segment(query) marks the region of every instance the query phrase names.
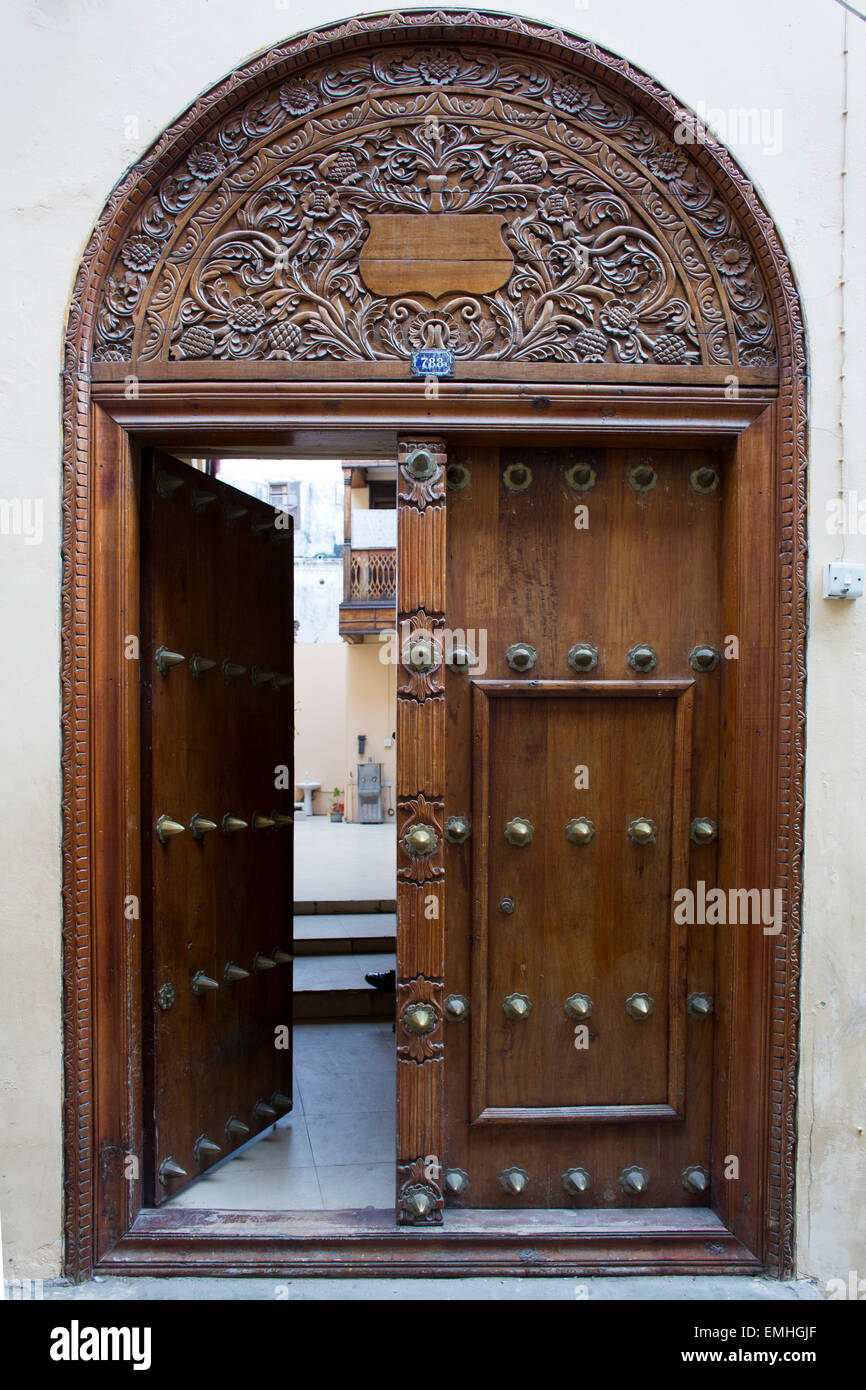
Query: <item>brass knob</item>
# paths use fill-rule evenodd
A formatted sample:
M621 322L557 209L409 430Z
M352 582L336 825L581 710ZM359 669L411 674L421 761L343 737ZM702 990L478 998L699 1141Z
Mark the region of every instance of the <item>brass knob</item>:
M469 817L464 815L456 815L447 818L444 829L445 837L451 844L462 844L470 838L471 832L471 821Z
M464 1021L469 1016L469 1001L467 997L461 994L448 994L443 1001L443 1008L445 1016L449 1021L458 1022Z
M591 1176L585 1168L577 1166L566 1170L562 1175L562 1187L570 1196L580 1196L591 1188Z
M422 447L414 449L408 457L404 465L406 471L414 481L427 481L436 473L438 466L435 456L429 450Z
M502 1188L508 1195L519 1195L524 1192L529 1182L529 1175L522 1169L516 1166L512 1166L503 1170L498 1178Z
M593 670L597 667L598 659L598 651L596 647L587 643L576 643L569 650L567 658L568 665L576 672L583 673Z
M641 992L632 994L626 1001L626 1010L631 1017L639 1021L647 1020L654 1010L654 1001L650 995Z
M463 673L477 664L477 657L470 647L462 646L451 646L446 656L445 664L454 673Z
M577 463L566 470L565 475L567 485L573 490L579 492L587 491L593 488L596 482L596 471L589 463Z
M429 1220L435 1213L435 1201L432 1192L426 1188L418 1186L404 1192L401 1202L401 1206L408 1219L412 1222Z
M462 1195L467 1189L469 1185L469 1181L468 1174L463 1170L459 1168L454 1168L445 1170L443 1180L446 1191L450 1194L456 1196Z
M687 1002L687 1011L690 1017L697 1019L705 1019L713 1014L714 1005L712 997L705 993L694 992L688 995Z
M446 485L450 491L459 491L465 489L471 481L471 472L470 468L462 464L449 464L446 469Z
M718 830L716 822L709 818L702 817L691 820L691 840L696 844L701 845L709 844L717 838Z
M689 656L689 663L694 670L701 673L706 673L712 671L718 666L720 658L718 650L708 644L699 644L692 649Z
M155 662L161 674L165 675L169 670L185 661L185 656L179 653L174 652L161 645L155 653Z
M439 655L433 639L428 636L420 636L412 639L407 645L404 665L419 674L426 674L435 668L438 663Z
M190 832L195 839L203 839L205 835L217 829L217 823L204 817L196 812L192 818L189 827Z
M709 1171L702 1165L689 1165L683 1171L681 1177L683 1187L688 1192L698 1195L705 1193L709 1187Z
M628 478L629 485L634 491L645 492L654 488L658 480L658 475L648 460L643 460L629 471Z
M156 833L161 843L165 844L170 839L184 832L185 828L184 826L167 815L163 814L158 819L156 823Z
M639 817L629 823L627 834L630 840L639 845L645 845L655 843L657 838L657 828L654 822L646 817Z
M525 463L511 463L503 470L503 483L508 490L514 493L522 492L528 489L532 481L532 470Z
M435 1009L431 1004L423 1002L416 1002L405 1009L402 1015L402 1022L407 1031L417 1036L421 1036L431 1033L436 1028L438 1020Z
M632 647L627 654L627 663L630 669L640 674L646 674L657 667L657 654L649 644L641 643Z
M574 1021L582 1021L590 1017L594 1007L592 999L587 995L580 993L574 993L564 1001L564 1009L567 1016Z
M194 994L199 995L217 990L219 987L218 981L207 975L206 971L200 970L193 976L192 987Z
M507 842L516 847L525 847L533 840L534 829L530 821L523 817L514 817L506 823L504 834Z
M640 1194L646 1191L649 1185L649 1172L644 1168L634 1164L623 1169L619 1178L619 1182L624 1191L630 1195Z
M690 484L695 491L703 494L707 494L717 490L720 484L720 475L716 469L708 466L703 466L692 471L690 475Z
M438 837L433 827L424 823L420 823L411 827L404 836L402 842L404 848L409 855L416 857L427 857L435 852L438 846Z
M528 996L518 993L509 994L503 1001L502 1008L506 1017L514 1021L522 1021L528 1018L532 1008L532 1004Z
M515 910L515 903L513 899L509 897L502 898L498 905L499 912L505 915L512 915Z
M537 650L528 643L519 642L510 645L507 649L505 655L506 661L511 669L521 673L530 670L535 666L537 659Z
M582 816L570 820L565 828L565 835L569 842L575 845L582 846L588 845L594 837L595 833L594 822Z

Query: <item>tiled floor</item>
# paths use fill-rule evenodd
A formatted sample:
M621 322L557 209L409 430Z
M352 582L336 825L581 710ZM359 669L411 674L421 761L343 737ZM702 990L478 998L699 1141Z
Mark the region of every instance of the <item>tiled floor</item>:
M368 1206L385 1210L393 1205L395 1176L395 1040L390 1023L373 1021L361 1023L298 1023L295 1028L295 1109L264 1135L215 1167L167 1204L176 1207L233 1210L346 1210Z
M331 823L327 816L296 816L294 822L294 894L296 902L337 901L393 900L395 896L396 866L396 830L394 822L377 825L364 825L352 823Z

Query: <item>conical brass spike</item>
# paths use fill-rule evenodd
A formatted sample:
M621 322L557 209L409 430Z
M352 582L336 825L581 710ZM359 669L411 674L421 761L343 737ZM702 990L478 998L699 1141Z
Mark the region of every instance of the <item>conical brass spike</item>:
M222 675L227 684L231 684L242 675L245 673L246 669L245 665L224 660L221 665Z
M204 971L200 970L194 975L192 984L193 992L198 995L219 989L219 983L211 977Z
M259 831L272 829L276 826L274 820L269 817L256 813L252 816L252 827L254 831Z
M224 977L227 983L231 984L249 978L250 972L233 962L230 962L225 966Z
M155 484L158 494L164 499L168 499L176 492L185 485L185 480L165 470L158 470L156 477Z
M239 831L248 828L248 822L234 816L230 813L226 813L222 820L222 829L224 834L228 835Z
M280 948L277 948L272 951L271 955L274 962L278 965L289 963L293 961L293 956Z
M187 1171L171 1156L165 1159L161 1164L159 1170L159 1181L163 1186L167 1186L170 1180L184 1178L188 1176Z
M202 816L197 813L192 817L189 828L194 838L201 839L208 833L217 829L217 823Z
M275 828L279 829L284 827L293 823L293 816L275 811L271 811L270 816L274 823Z
M227 504L223 511L223 514L228 524L230 525L246 516L249 510L246 506L235 504Z
M270 1123L274 1121L277 1117L277 1111L274 1107L263 1100L258 1100L255 1105L253 1111L254 1116L258 1119Z
M199 513L203 512L208 506L217 501L217 493L201 489L194 489L191 495L191 505L194 512Z
M179 653L170 650L164 646L160 646L155 653L155 662L161 674L165 675L169 670L185 661L185 656Z
M251 680L254 685L258 687L262 687L272 683L276 673L272 671L265 670L254 664L251 670Z
M499 1179L501 1187L508 1193L519 1196L527 1187L529 1180L528 1174L519 1167L511 1167L502 1171Z
M159 839L164 845L171 838L184 832L186 827L165 814L160 816L156 823L156 832Z
M254 534L263 534L273 530L275 526L275 521L273 517L266 520L259 519L251 522L251 529Z
M194 677L198 678L202 677L205 673L216 667L217 663L215 659L206 658L196 653L190 657L190 669Z
M271 1103L277 1110L290 1111L293 1107L293 1103L290 1097L283 1093L276 1091L271 1095Z
M195 1158L200 1165L205 1160L211 1157L214 1157L222 1153L222 1148L209 1138L207 1134L202 1134L198 1138L194 1147Z
M235 1138L243 1138L251 1132L250 1127L246 1124L237 1116L231 1116L226 1125L226 1135L230 1142Z
M256 953L253 964L255 973L262 973L274 968L276 968L276 961L263 953Z
M276 689L280 689L288 686L293 683L293 676L282 673L275 673L273 680L273 684Z

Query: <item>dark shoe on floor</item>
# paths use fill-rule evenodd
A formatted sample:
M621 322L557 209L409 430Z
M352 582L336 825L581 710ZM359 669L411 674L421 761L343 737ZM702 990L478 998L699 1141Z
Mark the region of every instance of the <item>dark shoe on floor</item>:
M396 973L394 968L390 970L379 972L369 972L365 974L365 980L376 990L382 992L394 992L396 985Z

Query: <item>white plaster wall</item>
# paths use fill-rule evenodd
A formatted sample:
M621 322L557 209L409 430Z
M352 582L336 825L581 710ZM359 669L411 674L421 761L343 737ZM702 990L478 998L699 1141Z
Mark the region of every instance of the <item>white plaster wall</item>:
M0 21L5 125L2 223L4 310L0 323L2 466L0 496L43 499L45 536L35 545L22 536L0 536L0 643L4 675L0 740L4 811L0 841L2 964L0 971L0 1197L7 1273L46 1274L58 1269L61 1236L59 854L59 372L64 314L79 257L111 186L197 94L258 50L292 33L350 15L353 5L267 0L6 0ZM866 1229L858 1213L864 1184L866 1039L864 804L866 657L866 603L828 605L820 598L819 565L837 554L839 542L824 531L825 503L840 486L840 418L846 429L845 485L866 496L863 450L866 400L857 371L864 359L863 182L866 147L866 25L850 15L847 346L849 394L840 398L840 260L843 10L832 0L658 0L500 1L496 4L578 32L632 59L694 108L760 107L783 114L782 148L773 154L753 145L737 149L787 241L805 301L811 348L811 457L812 575L799 1220L799 1268L824 1279L866 1271ZM847 558L866 559L864 538L849 536Z

